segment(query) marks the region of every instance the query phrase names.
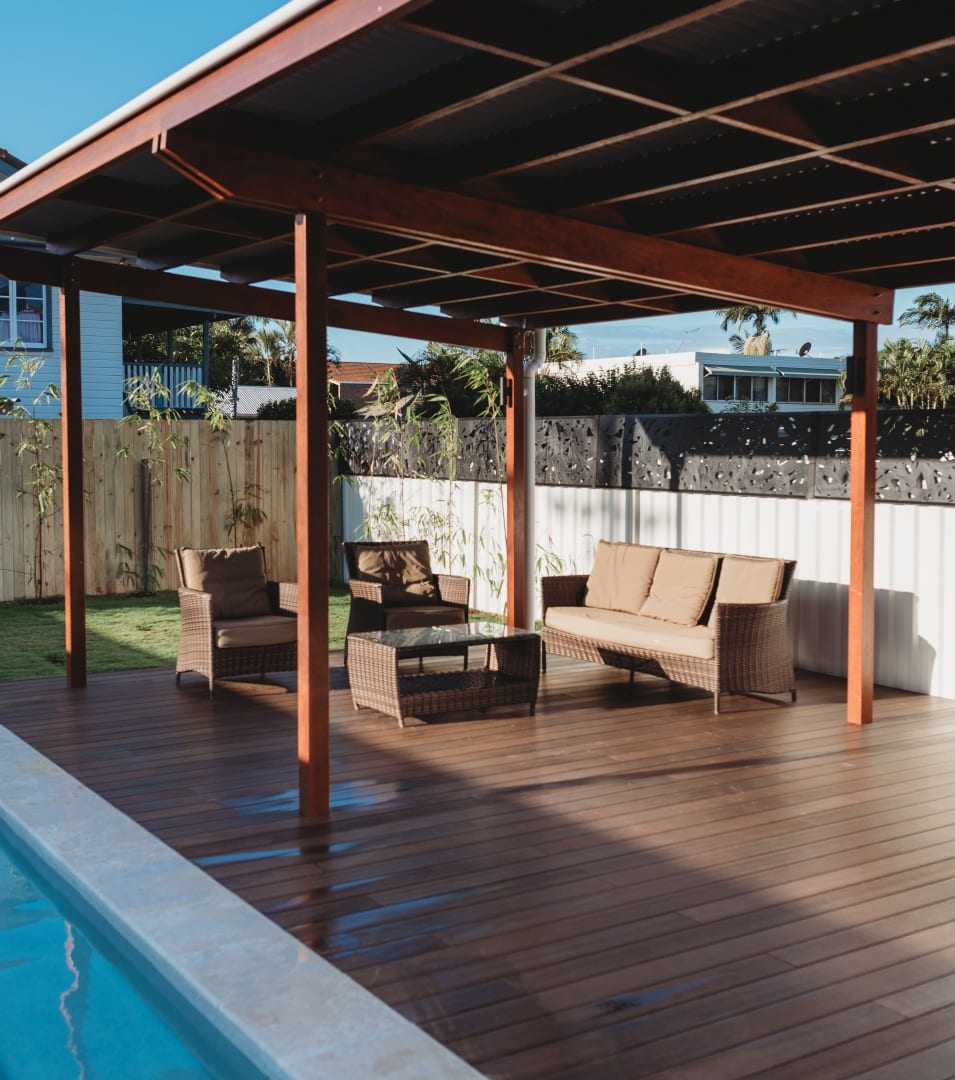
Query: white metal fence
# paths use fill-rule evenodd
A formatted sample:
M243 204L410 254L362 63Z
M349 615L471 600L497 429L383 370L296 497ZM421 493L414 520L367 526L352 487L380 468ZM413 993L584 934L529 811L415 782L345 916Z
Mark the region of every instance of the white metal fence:
M846 501L539 486L536 492L538 562L559 560L567 571L589 572L597 540L602 538L704 550L787 557L798 561L791 601L791 624L795 663L803 669L841 676L846 674L847 607L849 572L849 505ZM955 568L949 570L946 559L955 538L955 509L946 506L879 504L876 509L876 640L875 673L876 683L955 699L955 667L950 660L949 641L955 645ZM502 488L496 484L360 477L347 482L343 494L343 537L359 538L366 522L375 538L385 538L385 517L408 535L428 535L440 568L472 576L474 607L500 612L503 605L501 554L504 550Z

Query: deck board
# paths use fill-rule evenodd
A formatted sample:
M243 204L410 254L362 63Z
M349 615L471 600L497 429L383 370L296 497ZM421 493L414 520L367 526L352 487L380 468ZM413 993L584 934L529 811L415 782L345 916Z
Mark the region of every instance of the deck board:
M955 1076L955 792L955 702L879 688L872 727L846 725L843 681L801 672L797 705L728 696L716 717L708 694L618 672L554 658L542 682L536 717L522 707L493 709L480 718L447 717L404 729L377 713L353 710L339 656L332 656L332 817L327 821L298 818L294 675L224 685L211 701L200 679L176 684L170 670L92 676L86 690L67 691L57 679L4 685L0 721L492 1078L742 1077Z

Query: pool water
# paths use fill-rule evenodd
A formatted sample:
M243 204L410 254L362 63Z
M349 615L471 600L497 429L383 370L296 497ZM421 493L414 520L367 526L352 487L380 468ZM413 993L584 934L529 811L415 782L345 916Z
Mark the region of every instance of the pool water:
M256 1075L256 1071L219 1060L207 1033L185 1027L183 1009L148 985L146 978L120 958L120 949L96 928L78 906L73 906L40 871L0 833L0 1079L5 1080L189 1080Z

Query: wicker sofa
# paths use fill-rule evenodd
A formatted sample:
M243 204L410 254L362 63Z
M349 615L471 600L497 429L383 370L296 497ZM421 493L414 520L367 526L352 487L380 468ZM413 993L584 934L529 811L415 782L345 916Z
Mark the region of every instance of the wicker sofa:
M719 713L721 693L786 694L797 700L787 621L787 597L796 564L790 560L680 550L600 540L590 575L564 575L542 579L544 669L548 652L629 670L649 674L710 690L714 699L714 712Z

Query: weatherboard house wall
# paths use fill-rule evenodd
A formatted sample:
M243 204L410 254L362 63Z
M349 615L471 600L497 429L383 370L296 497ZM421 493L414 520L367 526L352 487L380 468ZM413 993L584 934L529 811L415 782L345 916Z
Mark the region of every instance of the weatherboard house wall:
M122 300L118 297L85 292L80 295L83 415L89 419L120 419L123 412ZM50 287L47 291L48 343L44 349L27 349L8 342L0 344L0 364L10 363L10 377L0 392L4 396L14 398L35 417L45 419L59 417L61 410L58 400L34 405L33 400L47 385L61 386L59 314L59 290ZM41 360L40 366L30 377L30 388L15 389L14 380L22 373L18 357Z

